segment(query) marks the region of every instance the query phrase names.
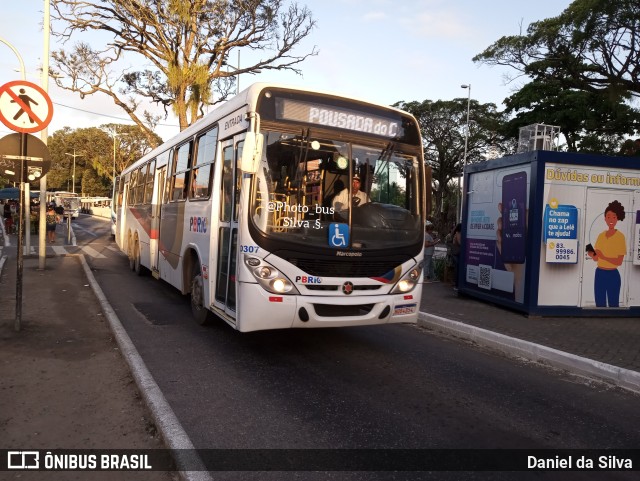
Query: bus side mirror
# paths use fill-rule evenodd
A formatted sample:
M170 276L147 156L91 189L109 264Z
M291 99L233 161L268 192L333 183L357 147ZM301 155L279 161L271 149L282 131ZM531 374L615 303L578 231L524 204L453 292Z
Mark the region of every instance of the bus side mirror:
M257 171L261 155L264 138L263 134L256 134L252 132L247 132L245 137L240 165L241 170L246 173L254 173Z

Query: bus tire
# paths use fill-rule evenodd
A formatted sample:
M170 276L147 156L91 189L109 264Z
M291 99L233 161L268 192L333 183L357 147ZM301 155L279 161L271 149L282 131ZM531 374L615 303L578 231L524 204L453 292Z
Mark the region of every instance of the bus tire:
M139 276L143 276L145 271L144 267L141 265L140 256L140 252L138 240L136 239L133 246L133 250L129 258L129 262L131 270L135 272Z
M129 235L128 248L128 257L130 270L134 271L135 267L135 247L136 247L133 241Z
M204 287L202 275L199 266L197 266L196 272L192 279L190 297L192 314L196 322L201 325L206 325L210 323L213 317L212 313L204 305Z

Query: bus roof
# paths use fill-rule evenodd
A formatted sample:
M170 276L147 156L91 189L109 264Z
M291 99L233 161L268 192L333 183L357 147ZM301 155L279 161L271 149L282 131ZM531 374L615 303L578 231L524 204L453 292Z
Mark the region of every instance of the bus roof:
M62 191L57 191L53 192L49 192L50 195L58 197L79 197L79 194L77 193Z
M275 83L258 82L251 85L232 98L215 108L193 124L175 136L166 141L123 170L121 174L125 174L137 168L141 165L163 153L167 150L166 144L177 145L191 138L212 122L212 119L220 119L244 106L251 104L256 104L258 97L263 90L269 88L287 89L296 91L312 93L345 99L370 105L376 107L386 109L407 115L415 119L411 114L407 112L388 105L378 104L367 100L338 94L335 92L331 92Z

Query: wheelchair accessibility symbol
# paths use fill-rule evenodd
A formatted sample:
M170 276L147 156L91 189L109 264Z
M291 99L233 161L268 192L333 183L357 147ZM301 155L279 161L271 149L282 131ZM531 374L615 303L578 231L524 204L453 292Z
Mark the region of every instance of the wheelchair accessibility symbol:
M331 223L329 227L329 243L331 247L347 247L349 243L349 233L348 224L335 223Z

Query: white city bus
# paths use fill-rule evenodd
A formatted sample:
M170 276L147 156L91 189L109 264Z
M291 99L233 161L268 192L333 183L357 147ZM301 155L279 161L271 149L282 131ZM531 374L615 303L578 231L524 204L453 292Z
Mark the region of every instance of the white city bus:
M424 170L419 125L410 114L396 109L329 94L256 83L123 171L114 198L117 244L129 256L131 268L140 274L147 270L191 297L193 315L200 324L218 316L241 332L279 328L352 326L416 321L421 295L425 197ZM345 187L351 199L355 176L359 176L362 192L360 205L333 201Z
M59 191L55 192L47 192L48 202L51 201L55 202L56 206L62 206L64 209L64 216L70 216L75 219L79 217L81 206L81 200L79 194L70 192L62 192Z

